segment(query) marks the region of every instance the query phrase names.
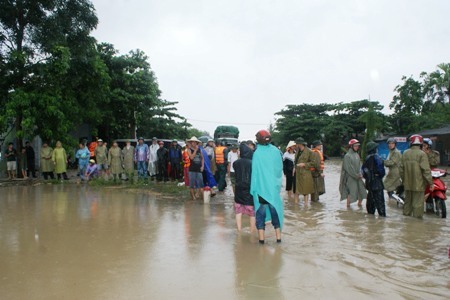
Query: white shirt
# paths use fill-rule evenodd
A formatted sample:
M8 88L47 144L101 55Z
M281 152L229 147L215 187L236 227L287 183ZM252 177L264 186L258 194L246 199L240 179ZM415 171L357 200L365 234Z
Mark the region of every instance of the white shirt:
M291 160L293 163L295 160L295 153L290 153L287 151L286 151L283 156L283 161L287 159Z
M228 154L228 162L230 165L230 172L234 172L233 163L237 160L239 159L238 153L236 152L230 151Z
M149 160L150 162L154 162L157 161L157 150L159 149L159 145L157 144L152 144L151 146L150 144L149 151Z

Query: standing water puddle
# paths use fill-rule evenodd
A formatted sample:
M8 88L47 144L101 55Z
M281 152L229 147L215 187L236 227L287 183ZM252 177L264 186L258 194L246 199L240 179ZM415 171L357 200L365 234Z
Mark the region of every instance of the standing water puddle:
M342 299L346 298L371 299L442 299L450 296L450 260L447 253L450 242L449 220L426 215L423 220L403 217L400 210L393 202L387 202L387 219L367 215L364 209L353 206L348 210L343 202L339 202L339 163L330 162L326 170L326 194L322 196L320 202L307 205L285 201L285 221L282 244L276 244L273 229L267 229L267 245L259 245L256 237L248 232L248 219L244 217L244 231L239 234L235 230L233 200L230 195L217 196L208 204L180 199L158 199L154 196L106 188L71 185L14 186L0 189L0 299Z

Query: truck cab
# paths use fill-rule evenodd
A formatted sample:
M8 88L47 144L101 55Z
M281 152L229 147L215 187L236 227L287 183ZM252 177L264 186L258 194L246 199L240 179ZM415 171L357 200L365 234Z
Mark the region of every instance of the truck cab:
M237 127L233 126L228 126L222 125L217 127L214 133L214 138L217 144L223 143L224 141L226 145L239 144L238 140L239 136L239 130Z

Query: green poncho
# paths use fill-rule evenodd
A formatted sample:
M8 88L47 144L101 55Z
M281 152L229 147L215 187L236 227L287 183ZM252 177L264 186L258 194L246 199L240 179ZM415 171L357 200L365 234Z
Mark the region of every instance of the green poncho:
M120 174L123 172L122 163L122 153L120 148L118 147L114 147L114 146L110 148L108 158L108 164L110 168L111 173L114 175Z
M53 153L53 149L51 147L47 146L48 147L42 147L41 150L41 164L40 162L42 172L53 172L54 168L54 163L52 160Z
M402 183L401 182L400 174L399 170L399 166L402 158L402 154L395 148L391 150L390 149L388 157L384 162L384 166L390 169L387 175L384 179L384 186L386 191L391 192L395 191Z
M134 173L134 149L135 149L132 145L128 150L126 145L122 150L123 160L124 168L126 173Z
M64 173L66 172L67 156L64 148L60 147L56 147L53 151L52 155L52 159L55 165L55 173L59 174Z
M341 171L340 184L339 188L341 196L341 201L347 199L347 197L350 197L350 202L352 203L361 200L366 199L367 193L361 174L361 162L360 157L357 152L350 149L344 157Z
M282 182L282 173L283 165L281 152L274 145L259 145L253 156L252 164L251 187L250 192L253 197L255 208L255 212L259 209L260 205L258 196L260 196L273 206L274 206L277 212L280 223L280 227L282 228L284 219L283 202L280 194ZM266 216L266 221L272 220L269 209L267 209Z

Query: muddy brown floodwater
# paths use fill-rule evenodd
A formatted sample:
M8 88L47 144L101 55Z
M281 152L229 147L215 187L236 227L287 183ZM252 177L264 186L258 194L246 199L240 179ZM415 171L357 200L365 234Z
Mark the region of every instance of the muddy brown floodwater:
M394 203L387 202L388 218L384 219L368 215L356 205L347 210L344 202L339 202L338 186L340 162L329 162L326 166L326 194L322 196L320 202L308 205L285 202L285 224L282 244L276 244L273 228L267 230L267 244L259 245L256 237L250 234L246 217L244 231L239 235L235 229L232 197L228 194L214 198L210 204L179 199L158 199L153 196L110 189L76 185L49 185L8 187L0 189L0 299L442 299L450 297L450 261L448 254L450 231L448 219L439 219L432 215L426 215L423 220L404 217Z

